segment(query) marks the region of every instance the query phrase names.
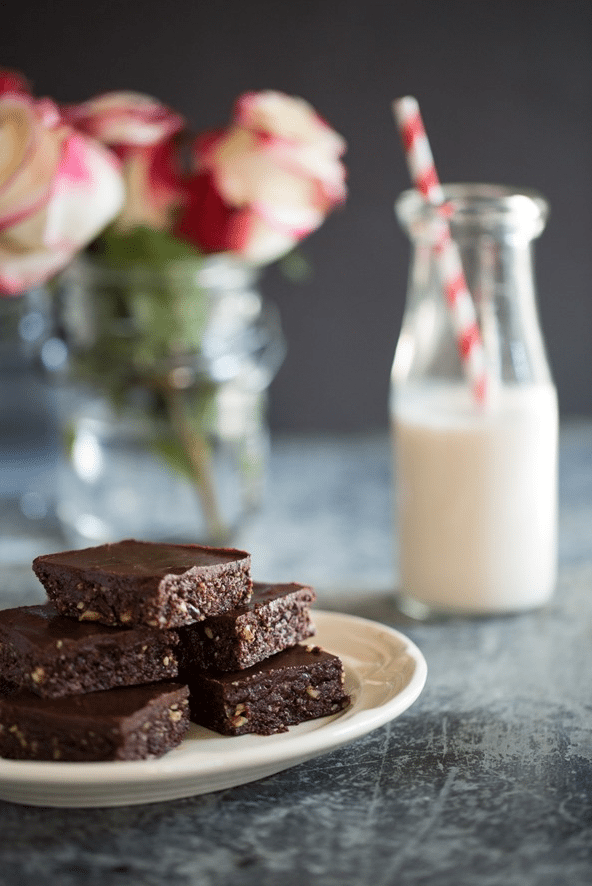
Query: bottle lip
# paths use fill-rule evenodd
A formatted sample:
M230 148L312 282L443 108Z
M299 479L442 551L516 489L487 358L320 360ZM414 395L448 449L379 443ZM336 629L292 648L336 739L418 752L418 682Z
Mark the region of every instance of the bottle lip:
M455 229L520 233L528 239L537 237L545 227L549 212L549 206L545 197L536 190L518 188L506 185L487 183L449 183L442 185L447 205L446 216ZM415 188L402 192L395 202L395 210L398 220L405 229L412 232L425 225L436 222L441 224L441 216Z

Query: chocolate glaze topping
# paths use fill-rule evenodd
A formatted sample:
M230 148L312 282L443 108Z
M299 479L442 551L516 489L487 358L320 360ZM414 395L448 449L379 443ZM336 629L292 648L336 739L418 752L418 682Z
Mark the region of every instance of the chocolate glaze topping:
M122 687L60 698L41 698L26 690L4 693L4 700L9 709L16 706L20 712L50 713L55 717L67 717L71 723L72 719L87 720L97 725L102 722L117 721L135 714L138 710L154 702L166 701L169 696L186 691L183 685L175 682L158 682L138 686Z
M53 604L47 603L0 611L0 638L4 632L9 637L12 645L17 646L20 638L32 647L40 650L56 648L56 642L60 641L60 649L66 647L70 644L83 645L85 640L92 642L104 638L116 643L129 640L135 635L151 637L153 633L149 628L140 626L133 629L109 626L94 622L81 622L59 614Z
M197 545L179 545L139 541L131 539L89 548L44 555L33 560L33 569L40 562L75 570L106 573L116 576L120 575L159 579L168 574L182 574L196 567L206 569L248 559L250 555L246 552L234 549L214 548Z

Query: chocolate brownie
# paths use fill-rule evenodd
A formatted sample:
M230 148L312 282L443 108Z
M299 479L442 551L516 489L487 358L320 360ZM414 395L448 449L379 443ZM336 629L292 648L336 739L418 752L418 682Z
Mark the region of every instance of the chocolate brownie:
M126 687L56 699L43 699L25 690L0 696L0 756L15 759L77 761L136 760L159 757L180 743L189 727L187 693L187 687L177 683L165 682L133 687Z
M0 671L5 679L30 690L37 695L50 698L108 689L117 686L132 685L170 679L177 676L178 666L175 647L178 643L178 635L172 630L160 630L141 626L125 629L101 625L95 622L80 622L58 614L52 603L0 610Z
M308 606L317 598L312 588L298 583L272 584L253 582L253 598L244 606L179 629L181 641L179 652L180 661L187 667L195 666L228 671L247 668L268 657L313 635L315 631Z
M235 672L208 671L196 668L192 673L186 672L183 678L189 685L190 715L194 722L223 734L236 735L247 733L270 734L287 731L288 726L341 711L351 700L344 690L344 676L342 663L338 657L319 648L297 645L280 652L250 668Z
M251 596L250 555L246 552L233 549L145 542L130 539L95 547L40 556L33 561L33 569L60 613L84 621L97 621L104 624L129 626L143 624L153 627L165 628L188 624L246 603Z

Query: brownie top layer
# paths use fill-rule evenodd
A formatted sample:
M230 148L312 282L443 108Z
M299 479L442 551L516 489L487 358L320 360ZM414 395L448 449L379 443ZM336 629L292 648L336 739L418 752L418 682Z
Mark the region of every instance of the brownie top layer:
M246 669L240 671L224 672L216 670L203 672L206 677L224 685L236 685L238 680L243 685L250 682L256 682L263 677L269 676L273 677L276 672L284 673L289 669L300 670L304 668L328 664L337 665L341 670L342 664L338 657L316 646L306 646L299 644L279 652L264 660ZM191 682L191 674L188 681Z
M106 641L120 645L126 644L141 637L151 638L155 634L153 629L142 626L132 628L107 626L96 622L82 622L59 614L52 603L41 604L0 610L0 637L5 636L15 648L23 647L34 648L39 651L63 651L70 646L83 647L88 643L94 644L98 641ZM167 632L169 642L176 643L178 638L173 632Z
M18 709L21 715L27 712L46 715L51 715L52 719L63 717L71 722L72 718L91 721L96 724L121 720L133 715L147 706L167 704L169 700L174 704L189 694L185 685L173 682L156 682L132 687L121 687L89 693L57 698L42 698L25 689L12 692L6 692L0 695L0 708Z
M121 541L88 548L43 555L36 558L33 562L33 570L45 565L63 569L69 572L94 573L102 573L117 577L122 577L159 580L166 575L182 575L190 570L201 569L207 572L214 568L241 561L250 561L250 555L244 551L227 548L216 548L190 544L184 545L137 541L133 538Z
M314 602L316 596L312 588L308 586L296 583L274 584L253 581L253 593L248 603L226 614L231 615L248 610L252 610L260 606L295 593L301 592L308 602Z

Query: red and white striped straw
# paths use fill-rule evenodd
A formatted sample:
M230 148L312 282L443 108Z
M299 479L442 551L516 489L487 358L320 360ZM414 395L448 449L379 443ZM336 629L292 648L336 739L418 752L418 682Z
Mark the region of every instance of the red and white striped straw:
M487 393L487 380L485 352L472 298L467 285L458 248L451 235L449 225L446 221L437 248L440 259L442 276L446 300L452 314L459 353L464 369L478 402L484 403ZM442 208L442 218L446 218L445 197L434 162L418 104L415 98L407 95L392 102L392 109L400 134L411 179L417 189L432 206Z

